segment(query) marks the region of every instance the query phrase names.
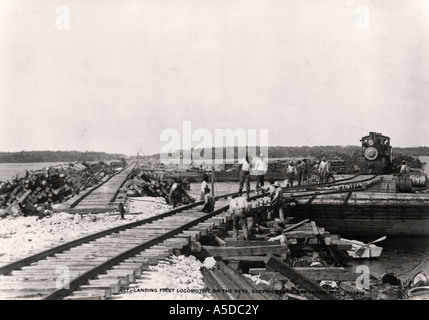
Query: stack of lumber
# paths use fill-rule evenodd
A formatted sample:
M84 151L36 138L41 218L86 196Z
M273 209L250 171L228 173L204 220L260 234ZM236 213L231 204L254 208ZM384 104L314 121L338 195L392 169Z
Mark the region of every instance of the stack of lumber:
M371 299L371 291L360 289L355 285L358 280L361 273L356 273L351 269L347 269L340 267L319 267L293 267L273 255L268 255L265 259L265 268L250 268L249 273L252 278L256 277L262 281L268 281L270 287L283 294L283 299L297 299L302 300L306 299L331 300L345 299L362 300Z
M336 174L350 172L350 168L347 167L347 165L346 161L338 159L333 159L329 161L329 168L331 172L333 172L338 173Z
M145 196L154 197L162 197L168 201L169 193L174 181L173 179L166 179L154 172L149 172L141 168L136 168L130 175L128 180L124 184L120 190L125 193L130 197L141 197ZM184 196L182 203L188 203L186 198ZM188 189L188 184L184 181L184 187Z
M259 234L254 235L261 240L267 240L274 235L281 233L287 238L286 242L291 253L295 257L312 256L313 252L325 252L325 255L336 262L344 264L351 260L353 258L348 255L347 250L351 250L351 244L341 240L339 235L331 234L323 228L316 226L315 222L307 219L295 224L288 223L283 225L272 221L264 222L260 223L258 227Z
M258 221L250 231L250 240L240 240L236 241L232 239L232 231L226 231L222 241L215 241L220 246L202 245L202 251L207 256L211 256L222 259L226 261L263 261L266 254L273 254L282 258L286 258L286 253L292 257L302 258L296 265L307 266L306 261L313 261L313 252L322 253L328 262L343 265L354 258L348 255L347 251L352 249L351 244L341 240L340 236L331 234L324 229L316 226L315 222L308 219L302 221L294 224L289 223L283 224L278 221L264 219L259 215Z
M69 199L81 191L93 186L97 184L114 172L110 166L103 162L93 164L83 163L73 163L55 166L35 171L27 171L16 176L13 180L4 182L0 185L0 207L5 208L8 213L18 214L20 213L29 214L33 213L35 206L39 205L54 204L58 204Z
M204 269L202 271L204 281L214 298L218 300L271 300L273 297L265 292L264 288L257 285L253 282L221 261L217 261L215 268L210 270Z
M157 179L155 175L149 172L145 172L139 168L134 170L130 175L128 180L124 184L122 187L123 192L127 193L127 196L134 197L146 196L155 197L163 197L167 199L168 197L171 186L173 184L173 180L165 180L161 181Z
M270 160L268 164L268 172L273 172L286 171L288 162L290 161L286 160Z

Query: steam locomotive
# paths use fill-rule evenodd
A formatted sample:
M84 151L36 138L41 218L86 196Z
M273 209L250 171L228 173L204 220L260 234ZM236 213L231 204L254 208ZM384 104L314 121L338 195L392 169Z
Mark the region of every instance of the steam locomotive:
M358 161L358 165L361 173L376 174L388 174L392 172L392 148L390 145L390 138L379 133L375 132L370 132L368 136L364 136L360 141L362 142L362 147L361 154Z

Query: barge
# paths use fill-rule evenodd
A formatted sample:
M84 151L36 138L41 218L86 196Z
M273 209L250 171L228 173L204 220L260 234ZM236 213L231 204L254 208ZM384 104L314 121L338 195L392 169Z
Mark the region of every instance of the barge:
M288 210L288 216L299 218L307 218L312 220L322 227L343 235L362 236L380 236L384 235L397 236L425 236L429 235L429 193L427 187L412 188L408 183L398 183L396 176L380 176L380 182L366 189L354 190L332 194L321 194L308 196L304 194L296 197L296 205ZM400 188L405 188L409 192L401 192ZM290 197L295 197L297 194L285 194Z

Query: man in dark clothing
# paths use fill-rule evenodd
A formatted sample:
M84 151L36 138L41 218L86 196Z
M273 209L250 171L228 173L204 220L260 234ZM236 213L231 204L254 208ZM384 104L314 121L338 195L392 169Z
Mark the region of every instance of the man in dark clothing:
M124 215L126 211L125 210L123 203L119 203L119 206L118 206L121 217L121 220L124 220L125 219Z
M211 191L210 188L205 188L204 205L202 209L201 210L202 212L209 213L214 211L215 201L214 197L213 196L210 192Z
M188 194L184 188L181 180L179 178L172 186L169 195L169 204L173 205L173 208L177 208L176 207L181 205L182 200L182 196L188 198L190 202L193 202L193 200Z
M276 188L275 191L274 197L272 199L273 213L274 217L272 218L278 218L282 221L281 222L285 223L285 221L283 209L283 192L282 188L278 182L275 182L273 186Z
M250 172L251 166L248 158L246 155L246 158L242 161L241 166L240 174L239 187L239 196L242 196L242 192L244 184L245 182L246 184L246 188L247 196L249 199L250 191Z
M298 182L298 186L300 186L302 181L303 175L303 165L301 160L298 160L296 166L296 171L297 175L296 178Z
M305 183L304 182L304 181L308 181L308 166L307 159L303 159L302 164L302 175L301 184Z

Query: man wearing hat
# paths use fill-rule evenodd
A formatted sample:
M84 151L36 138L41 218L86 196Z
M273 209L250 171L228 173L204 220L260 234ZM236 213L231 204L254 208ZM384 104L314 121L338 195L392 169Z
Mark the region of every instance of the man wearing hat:
M264 185L264 175L266 174L267 170L267 164L263 161L265 156L263 155L265 154L260 154L260 155L256 162L255 161L256 179L257 183L256 184L256 192L257 192L261 191L261 187L265 186Z
M411 170L407 165L406 161L404 160L401 162L400 171L401 176L402 174L406 174L410 172Z
M276 191L277 188L276 188L274 180L270 180L270 184L269 186L265 186L261 187L261 190L264 192L269 192L270 201L272 201L275 195ZM267 218L269 219L273 219L273 213L271 209L270 211L269 209Z

